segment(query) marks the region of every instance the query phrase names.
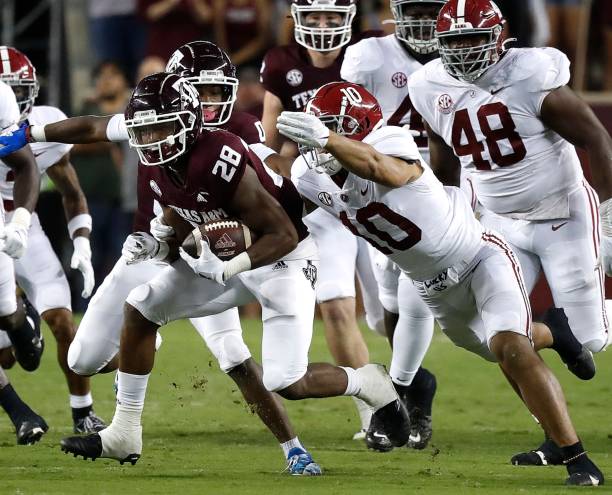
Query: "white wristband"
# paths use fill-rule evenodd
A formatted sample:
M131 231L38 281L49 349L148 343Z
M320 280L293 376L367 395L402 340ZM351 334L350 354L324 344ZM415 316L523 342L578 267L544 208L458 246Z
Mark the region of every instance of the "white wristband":
M46 142L45 127L44 125L34 125L30 126L30 136L32 141L35 142Z
M251 269L251 261L249 255L245 252L243 252L233 258L225 263L223 273L223 280L226 281L235 275L242 272L247 271Z
M599 205L599 212L601 221L602 231L603 235L607 237L612 237L612 198L605 201Z
M92 217L88 214L78 214L69 220L67 226L68 231L70 239L74 239L74 235L76 231L82 228L92 231Z
M164 241L158 240L158 248L157 252L153 258L154 260L163 261L166 259L169 253L169 247L168 243Z
M25 208L19 206L13 213L11 220L12 223L15 223L23 226L27 229L29 228L31 221L31 213Z

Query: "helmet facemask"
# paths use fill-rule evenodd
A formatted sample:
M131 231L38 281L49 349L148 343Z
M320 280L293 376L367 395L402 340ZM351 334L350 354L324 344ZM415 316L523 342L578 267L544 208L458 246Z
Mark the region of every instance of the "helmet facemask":
M221 101L203 101L201 91L200 96L202 111L202 127L216 127L224 124L230 119L237 96L238 86L239 82L237 78L225 76L221 70L202 70L199 76L189 77L184 78L190 82L200 91L201 86L217 86L221 87Z
M159 166L173 161L186 152L187 148L187 133L192 130L197 119L193 112L187 110L159 115L153 110L135 112L134 117L125 121L129 136L129 145L136 150L142 164L149 166Z
M298 6L294 4L291 7L291 14L295 23L294 34L297 43L309 49L321 52L333 51L349 43L352 35L352 22L356 12L356 5L342 6L320 4L308 6ZM336 14L339 19L338 23L327 23L326 27L321 27L319 22L313 14L319 14L324 17L327 14Z
M437 13L444 2L424 2L412 0L391 0L391 9L394 19L396 37L407 44L412 51L418 54L430 54L435 52L438 48L438 42L435 36ZM431 10L431 14L430 18L426 18L425 12Z
M22 79L11 74L12 75L1 76L0 80L8 84L14 92L20 112L20 122L24 121L28 118L39 92L39 84L37 80L31 79Z
M494 64L499 60L501 51L500 40L503 28L499 25L493 28L481 29L471 29L467 32L455 31L436 33L439 43L439 51L441 60L448 73L458 79L471 83L480 77ZM450 45L453 39L467 36L486 37L486 42L471 46L451 49Z

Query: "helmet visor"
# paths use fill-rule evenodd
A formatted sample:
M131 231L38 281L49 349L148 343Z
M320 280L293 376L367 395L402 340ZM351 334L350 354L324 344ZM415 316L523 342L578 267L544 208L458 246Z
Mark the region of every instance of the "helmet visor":
M295 25L294 33L297 43L309 49L322 52L335 50L349 43L352 33L352 22L356 12L355 5L345 7L330 5L326 8L320 5L310 6L297 6L293 4L291 10Z
M194 85L199 93L203 116L202 123L203 127L215 127L224 124L230 119L237 97L238 79L231 77L227 77L216 71L202 71L201 75L196 77L187 77L186 79Z
M438 43L435 37L435 31L437 16L442 5L440 2L416 2L408 0L402 2L401 0L392 2L391 9L395 23L396 37L406 43L415 53L424 54L436 52Z
M454 77L468 82L472 82L479 78L487 69L499 59L497 38L501 28L498 33L493 30L486 30L462 34L450 33L452 34L438 33L440 58L447 72Z

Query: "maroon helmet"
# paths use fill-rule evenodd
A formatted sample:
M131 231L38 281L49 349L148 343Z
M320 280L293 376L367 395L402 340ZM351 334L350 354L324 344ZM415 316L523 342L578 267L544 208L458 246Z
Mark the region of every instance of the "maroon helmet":
M441 9L437 20L436 31L436 36L439 42L439 51L441 60L448 73L454 77L468 82L472 82L480 77L489 67L497 62L504 51L505 36L504 31L505 20L498 6L492 0L449 0ZM458 37L475 36L486 36L486 41L480 45L451 48L450 43Z
M36 77L36 71L30 60L25 54L13 47L4 46L0 46L0 57L1 61L0 72L0 80L8 84L14 91L19 108L21 112L20 121L27 119L31 111L39 90L39 84Z
M322 52L335 50L349 43L352 35L352 22L356 13L355 0L292 0L291 12L294 22L294 35L297 43L309 49ZM314 17L316 13L323 14L338 14L338 23L329 24L324 27L320 26L319 21Z
M347 82L334 82L323 85L319 88L307 103L304 111L315 115L332 131L348 138L360 141L383 124L383 115L379 103L373 95L360 85ZM316 150L316 160L313 168L318 172L331 174L335 173L342 167L331 154ZM313 162L313 155L312 150L301 150L306 156L306 160L309 165Z
M179 47L170 57L166 67L166 72L172 72L186 79L195 86L202 85L213 85L222 87L222 96L220 102L209 101L202 102L203 126L210 127L222 125L229 120L237 97L237 91L239 82L236 76L236 69L226 53L214 43L206 41L193 41Z
M184 78L172 73L161 72L148 76L140 81L131 96L125 111L125 122L129 136L129 145L136 150L142 163L146 165L162 165L173 161L188 150L196 140L200 132L202 116L198 93L194 86Z

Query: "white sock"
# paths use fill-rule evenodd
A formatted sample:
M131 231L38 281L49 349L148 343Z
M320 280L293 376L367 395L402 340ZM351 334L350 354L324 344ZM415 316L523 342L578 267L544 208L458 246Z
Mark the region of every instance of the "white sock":
M371 419L372 415L372 409L362 400L355 396L351 397L355 403L360 418L361 426L361 430L367 430L370 424Z
M306 452L306 450L301 443L298 437L297 436L292 439L286 442L282 443L280 443L280 446L283 451L285 457L286 459L290 450L294 448L298 448Z
M140 427L140 420L143 409L147 385L150 374L142 375L135 375L118 371L117 375L118 389L117 393L116 410L111 426L115 426L126 429L131 429Z
M343 395L349 396L353 396L357 395L360 391L361 387L361 380L359 375L354 368L346 367L340 367L346 372L348 379L347 388Z
M76 409L88 407L93 404L93 399L90 392L85 395L74 395L70 394L69 396L70 408Z

